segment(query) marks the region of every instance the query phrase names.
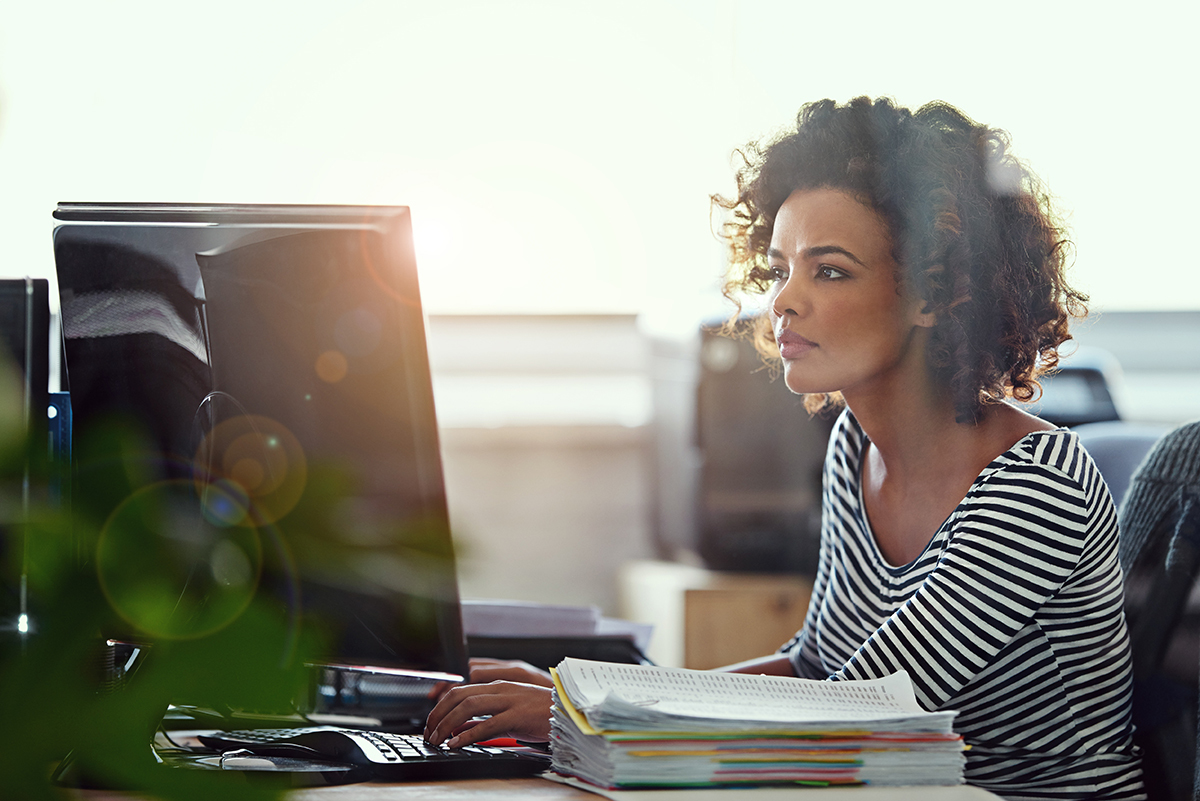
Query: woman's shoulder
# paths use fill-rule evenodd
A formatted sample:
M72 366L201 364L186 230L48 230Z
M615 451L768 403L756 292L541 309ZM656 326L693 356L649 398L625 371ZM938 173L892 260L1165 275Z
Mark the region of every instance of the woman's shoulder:
M1020 486L1026 492L1046 491L1065 501L1072 496L1079 503L1090 506L1096 499L1095 489L1102 479L1097 468L1075 432L1039 421L1043 425L1032 425L1022 433L1018 431L1014 442L987 466L976 485L983 487L1006 485Z
M1022 437L996 460L1002 465L1023 466L1061 474L1077 481L1094 466L1075 432L1065 428L1052 428L1032 431Z
M1096 491L1103 479L1075 432L1051 424L1010 405L1002 418L992 420L989 453L995 454L977 476L965 500L980 502L998 492L1012 498L1041 498L1047 502L1082 511L1084 507L1094 507L1102 494Z
M993 458L992 465L1019 464L1040 465L1063 470L1071 461L1070 455L1080 449L1078 438L1074 433L1035 416L1011 404L1005 403L997 406L989 422L989 439L991 452L998 455Z
M978 479L957 511L955 523L975 531L989 531L1009 544L1018 543L1032 559L1035 554L1049 555L1071 562L1082 558L1086 552L1109 549L1117 538L1116 513L1102 476L1081 444L1077 433L1063 428L1032 430L993 462Z

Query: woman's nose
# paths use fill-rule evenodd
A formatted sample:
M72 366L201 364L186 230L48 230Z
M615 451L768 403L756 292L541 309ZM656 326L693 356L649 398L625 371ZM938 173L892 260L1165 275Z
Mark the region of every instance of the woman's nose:
M788 314L799 315L807 304L798 283L790 277L777 287L771 298L770 307L772 314L777 317L782 317Z
M778 317L782 317L790 312L794 314L794 311L783 302L782 301L782 293L778 292L774 296L771 303L771 310L774 316Z

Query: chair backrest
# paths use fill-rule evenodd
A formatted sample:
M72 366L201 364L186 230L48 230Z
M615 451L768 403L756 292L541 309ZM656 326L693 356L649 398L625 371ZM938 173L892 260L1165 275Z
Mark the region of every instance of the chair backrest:
M1172 429L1168 425L1119 421L1106 421L1078 425L1073 429L1099 469L1112 495L1114 504L1119 508L1128 489L1133 473L1154 445Z
M1054 371L1041 377L1042 392L1039 398L1030 405L1029 411L1059 426L1073 427L1082 424L1122 419L1118 404L1122 374L1118 360L1108 351L1101 348L1082 346L1064 359Z
M1200 798L1200 752L1196 750L1197 692L1197 664L1190 664L1188 676L1164 662L1181 620L1200 565L1200 420L1177 428L1164 435L1150 450L1133 475L1120 510L1120 560L1126 576L1126 609L1133 659L1135 740L1142 749L1148 793L1152 799Z

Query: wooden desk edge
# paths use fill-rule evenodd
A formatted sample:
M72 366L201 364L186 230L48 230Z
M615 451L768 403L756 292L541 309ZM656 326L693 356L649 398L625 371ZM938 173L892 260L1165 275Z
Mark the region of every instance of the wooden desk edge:
M536 801L599 801L603 796L539 777L515 779L486 779L422 782L386 783L364 783L295 789L286 795L287 801L446 801L506 800L529 799ZM891 801L990 801L998 797L982 789L963 785L954 787L852 787L829 790L814 788L784 788L790 796L810 798L821 801L820 793L828 793L826 801L854 799L887 799ZM69 796L83 801L133 801L144 797L128 793L76 790ZM724 797L731 801L756 795L755 791L711 790L708 795ZM669 791L645 791L661 795L665 801L677 795ZM771 799L779 796L763 794Z

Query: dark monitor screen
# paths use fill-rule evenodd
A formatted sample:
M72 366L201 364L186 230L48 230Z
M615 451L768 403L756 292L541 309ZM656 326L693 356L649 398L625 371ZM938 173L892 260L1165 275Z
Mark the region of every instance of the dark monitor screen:
M250 604L264 605L285 622L280 649L302 629L315 631L319 663L465 676L467 668L409 215L405 207L205 206L62 203L54 236L76 463L73 503L95 532L91 546L105 596L113 608L113 636L153 641L203 638L237 626Z
M0 513L0 650L11 633L16 632L23 636L27 631L30 611L28 594L23 589L26 578L22 519L28 503L42 501L35 492L41 465L33 461L48 455L48 449L39 445L46 442L48 434L47 415L49 404L49 283L43 278L0 279L0 417L0 474L0 484L15 479L21 481L14 494L18 503L4 503ZM24 428L31 446L23 453L8 453L14 432ZM6 474L9 467L17 467L19 477ZM16 456L18 465L9 465L4 461Z
M43 427L48 404L49 372L49 326L48 281L43 278L0 279L0 355L14 374L4 376L20 384L16 388L21 396L22 413L29 425Z

